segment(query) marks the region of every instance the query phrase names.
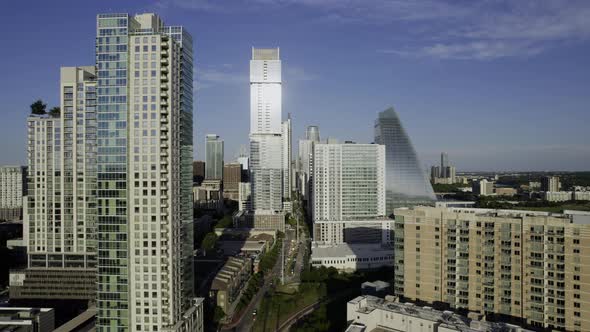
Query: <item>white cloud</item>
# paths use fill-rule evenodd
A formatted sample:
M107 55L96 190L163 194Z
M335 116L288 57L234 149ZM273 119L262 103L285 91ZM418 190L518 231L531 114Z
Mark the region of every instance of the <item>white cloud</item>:
M194 82L195 89L198 90L207 88L218 85L222 85L241 84L245 86L249 83L249 75L245 72L236 71L233 65L227 63L217 66L196 66L196 78ZM290 65L285 68L283 75L283 81L289 82L304 81L309 81L317 79L317 76L307 71L304 68L297 66Z
M309 81L314 80L318 78L317 75L311 73L307 71L304 68L296 66L291 65L287 66L286 66L284 71L283 78L284 81L291 81L295 82L296 81Z
M164 7L174 6L184 9L239 14L245 11L271 10L288 7L299 7L311 9L312 19L330 23L353 24L373 24L382 25L388 30L393 23L392 32L399 37L406 37L410 42L402 43L396 42L394 47L386 47L378 52L390 53L405 56L450 59L470 59L483 60L514 56L521 57L532 56L568 42L577 42L587 40L590 36L590 0L490 0L454 2L446 0L246 0L224 1L202 0L161 0L157 3Z
M475 1L467 3L462 8L439 6L440 12L429 16L412 15L407 11L405 17L411 19L414 25L420 26L423 30L415 36L416 45L401 45L392 49L378 50L380 52L397 54L403 56L429 57L447 59L468 59L485 60L506 57L527 57L536 55L565 43L584 41L590 37L590 1L553 0L513 1L497 0L495 1ZM431 29L424 29L424 25L432 25ZM419 5L407 8L419 9ZM421 3L431 6L430 1Z

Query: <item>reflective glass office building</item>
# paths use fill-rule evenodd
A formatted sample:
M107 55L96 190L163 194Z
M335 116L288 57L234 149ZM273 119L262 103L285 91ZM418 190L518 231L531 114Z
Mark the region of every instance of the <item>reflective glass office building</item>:
M402 125L398 115L392 107L391 107L380 113L375 123L375 143L386 145L386 204L387 214L391 214L396 207L411 206L427 204L432 204L436 199L432 187L425 174L421 168L420 163L410 139Z

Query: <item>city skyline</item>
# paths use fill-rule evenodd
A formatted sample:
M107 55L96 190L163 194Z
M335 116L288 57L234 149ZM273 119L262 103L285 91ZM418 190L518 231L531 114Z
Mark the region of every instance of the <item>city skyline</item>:
M361 9L359 16L353 19L351 5L329 2L325 4L288 2L242 8L232 3L221 4L202 1L174 1L146 2L135 7L107 1L83 6L73 1L64 13L43 4L24 10L23 4L12 4L15 13L1 23L6 29L26 16L37 16L42 29L24 27L10 35L14 50L21 58L3 61L3 68L10 80L3 80L4 120L1 125L2 164L25 164L25 119L30 104L39 97L51 105L57 105L59 67L84 63L92 56L94 42L86 37L95 27L87 22L99 12L157 12L166 20L179 22L197 33L195 47L200 55L195 62L198 97L195 101L195 159L204 160L204 136L210 132L218 133L226 142L226 161L231 161L248 136L248 128L240 124L248 121L248 55L251 47L280 47L284 54L284 114L292 113L294 140L302 139L306 125L320 125L324 136L361 142L372 142L372 122L378 111L391 106L396 108L416 148L423 166L434 164L441 151L448 151L459 171L482 170L584 170L590 162L590 150L584 143L584 124L590 120L586 107L588 99L583 87L588 85L588 68L582 64L589 53L587 39L590 26L578 18L590 10L588 3L572 2L560 7L544 2L531 3L527 17L519 13L520 5L508 4L491 8L461 7L445 2L398 2L396 7L377 1L356 5ZM515 26L519 20L524 30L536 30L535 34L517 33L513 38L491 28L486 20L478 25L473 21L488 8L491 19ZM418 32L428 21L440 25L446 39L433 41ZM447 36L454 29L474 29L471 39L462 43ZM254 28L262 33L254 34L240 30L247 20L256 21ZM241 9L253 14L247 19L240 17ZM410 36L423 45L408 45ZM57 25L50 23L67 19L70 23ZM438 14L425 14L434 8L441 9ZM15 72L25 63L30 70ZM546 29L535 29L544 22L548 25ZM399 35L389 36L391 31L402 31ZM449 23L449 17L456 17L457 23ZM427 42L439 46L427 48ZM350 66L355 63L367 64L362 66ZM306 40L311 30L315 34ZM568 135L549 135L561 132ZM472 41L478 36L483 41Z
M590 3L560 0L462 2L455 0L153 0L114 7L114 0L105 0L83 7L73 0L69 3L63 13L42 5L14 10L21 27L11 34L21 38L0 54L17 56L0 62L9 85L0 90L9 111L0 123L0 161L19 158L19 139L24 135L26 160L21 166L0 166L0 307L0 325L10 329L30 325L41 332L88 329L100 332L317 331L375 332L379 330L489 332L507 328L512 331L589 331L590 301L590 169L590 147L586 141L590 112L585 112L590 71L580 56L590 52ZM34 30L23 24L22 11L37 19ZM53 67L59 68L58 83L45 83Z

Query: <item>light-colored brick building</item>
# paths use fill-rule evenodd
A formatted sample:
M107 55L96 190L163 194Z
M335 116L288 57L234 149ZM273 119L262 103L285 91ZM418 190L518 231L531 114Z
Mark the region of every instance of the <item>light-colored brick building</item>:
M590 229L590 215L571 211L566 214L554 214L530 211L450 208L417 207L412 209L402 208L395 210L395 294L413 300L447 304L452 308L461 308L498 317L522 319L522 323L538 328L551 328L570 331L590 331Z

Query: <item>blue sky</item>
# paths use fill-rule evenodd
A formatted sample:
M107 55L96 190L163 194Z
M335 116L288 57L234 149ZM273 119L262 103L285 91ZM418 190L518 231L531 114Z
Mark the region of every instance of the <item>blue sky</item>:
M320 125L321 136L366 142L373 140L373 123L377 113L391 105L395 106L425 166L435 163L441 151L446 151L459 170L590 170L590 18L590 1L562 0L484 0L480 1L390 0L287 0L217 1L195 0L103 1L13 1L3 4L1 21L0 84L0 164L25 163L25 119L32 101L42 97L51 107L58 102L59 67L94 64L95 14L107 12L157 12L169 24L186 26L193 35L196 61L195 84L196 159L203 159L205 134L212 133L222 136L226 143L226 160L232 160L241 145L247 145L249 126L249 95L248 70L251 47L280 47L283 64L283 113L292 113L294 146L308 124Z

